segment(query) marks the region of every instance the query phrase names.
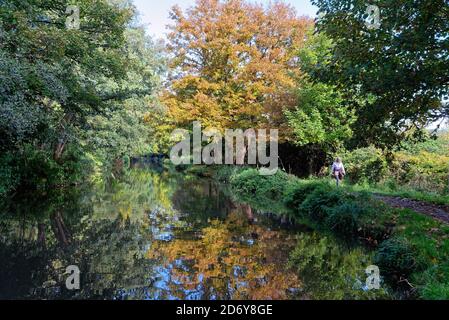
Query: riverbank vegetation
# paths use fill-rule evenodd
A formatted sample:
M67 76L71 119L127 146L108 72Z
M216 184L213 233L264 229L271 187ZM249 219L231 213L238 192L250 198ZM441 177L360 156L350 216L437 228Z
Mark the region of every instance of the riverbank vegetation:
M342 241L342 247L330 245L324 239L304 236L298 240L297 249L292 251L290 265L305 279L311 271L324 269L343 287L345 273L359 279L362 275L352 267L362 255L356 250L368 250L369 262L379 266L384 280L398 296L429 299L449 299L449 228L443 222L408 209L392 208L378 200L377 195L401 196L446 208L449 204L449 134L444 124L449 114L448 94L449 84L447 1L375 1L381 12L381 24L373 28L364 1L311 0L320 9L317 18L299 16L293 7L281 1L265 5L243 0L196 0L187 11L176 6L169 12L172 21L166 43L158 43L148 36L131 1L121 0L79 0L80 29L66 27L68 0L8 0L0 2L0 199L38 190L42 193L95 180L119 180L134 158L149 154L167 155L174 143L169 137L173 129L186 129L192 133L192 121L201 121L204 128L213 127L222 132L226 129L279 129L279 172L272 176L260 176L255 167L192 167L190 171L214 176L218 181L229 183L239 200L260 211L268 211ZM336 156L342 157L348 174L342 188L335 188L329 176L329 167ZM315 298L384 298L383 291L377 296L359 289L360 296L339 289L337 295L330 295L331 288L316 288ZM321 265L327 256L336 256L346 245L355 250L332 265ZM317 249L310 252L302 249L312 245Z
M97 171L109 172L122 166L123 158L148 152L150 139L150 128L144 124L144 115L157 104L154 94L159 86L159 75L162 70L162 58L157 47L137 22L135 8L126 1L85 0L76 2L81 12L80 29L70 29L65 27L67 1L2 1L0 8L0 83L1 90L0 127L0 195L22 189L50 188L83 182L85 176Z
M449 259L449 226L430 217L405 209L393 209L375 199L368 192L354 192L352 187L337 188L326 179L300 179L280 171L274 176L261 176L256 169L225 167L212 169L203 168L216 179L229 185L239 200L262 212L272 212L279 216L299 224L304 224L331 237L335 236L352 248L362 247L372 253L372 263L378 266L385 281L399 297L434 299L449 299L448 263ZM299 249L292 252L291 265L301 273L309 272L314 268L305 261L323 261L320 255L331 254L335 248L328 248L329 252L321 251L314 253ZM314 239L300 239L298 246L303 246ZM325 292L334 298L328 290L318 292ZM338 289L336 293L343 294Z

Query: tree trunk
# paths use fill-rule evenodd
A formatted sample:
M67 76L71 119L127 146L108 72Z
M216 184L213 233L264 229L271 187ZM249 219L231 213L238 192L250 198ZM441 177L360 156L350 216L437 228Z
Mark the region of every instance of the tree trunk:
M64 245L68 245L70 242L71 236L63 220L61 213L58 210L52 217L53 222L52 225L53 231L57 240L58 240L60 244Z
M45 224L41 223L38 223L38 233L37 240L38 244L42 246L44 249L46 246L45 227Z
M66 143L64 139L60 139L55 148L53 156L54 160L58 162L61 160L63 154L65 149L65 145Z
M242 204L242 207L246 215L249 222L253 222L254 220L254 215L252 209L249 205L244 204L243 206Z

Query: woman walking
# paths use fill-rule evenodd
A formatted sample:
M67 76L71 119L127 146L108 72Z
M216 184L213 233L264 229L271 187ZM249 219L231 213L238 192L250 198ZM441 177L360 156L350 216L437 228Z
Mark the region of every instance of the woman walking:
M342 181L346 173L345 170L344 166L341 160L341 158L337 157L332 165L332 174L335 178L336 180L337 188L340 184L340 181Z

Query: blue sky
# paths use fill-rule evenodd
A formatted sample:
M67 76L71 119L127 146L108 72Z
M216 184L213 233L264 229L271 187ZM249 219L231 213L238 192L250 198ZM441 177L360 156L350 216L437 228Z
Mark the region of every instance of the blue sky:
M157 38L165 38L165 26L170 23L168 16L171 7L177 4L184 9L194 4L194 0L134 0L134 3L139 11L141 16L140 17L141 21L146 27L149 35L154 36ZM295 7L298 15L307 15L312 17L315 16L317 8L312 5L309 0L283 0L288 3L289 3ZM268 3L270 0L258 0L257 3Z

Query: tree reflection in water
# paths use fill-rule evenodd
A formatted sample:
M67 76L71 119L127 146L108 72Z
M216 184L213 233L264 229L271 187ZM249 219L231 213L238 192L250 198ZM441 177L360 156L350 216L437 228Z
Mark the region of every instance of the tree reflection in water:
M198 298L203 299L285 299L290 297L289 292L298 287L299 281L294 273L285 270L285 263L289 248L294 244L293 239L279 231L273 231L258 225L249 223L248 214L252 209L243 205L237 205L224 220L213 219L194 239L178 239L168 242L161 241L153 243L147 254L149 258L164 262L163 266L170 275L169 280L159 282L161 291L168 291L172 296L182 299Z
M280 299L297 298L301 283L295 272L287 269L288 254L296 243L296 233L278 229L268 217L255 212L247 205L239 203L228 189L209 180L165 170L154 171L150 168L136 166L119 180L66 190L57 190L44 194L35 193L11 200L0 212L0 298L63 299ZM70 265L77 265L81 272L81 290L70 291L65 288L65 268Z

